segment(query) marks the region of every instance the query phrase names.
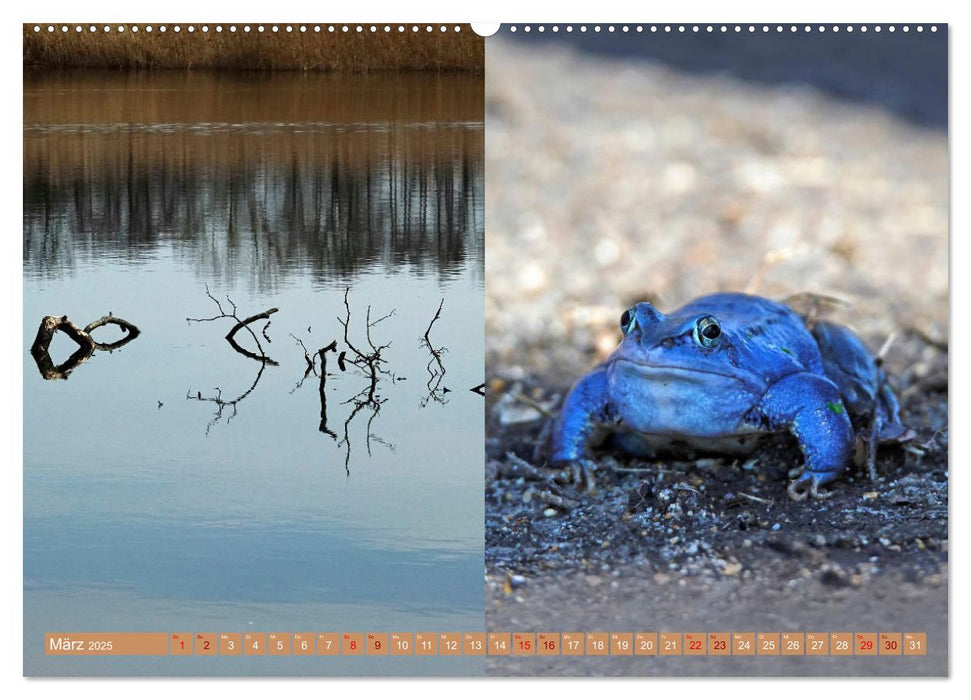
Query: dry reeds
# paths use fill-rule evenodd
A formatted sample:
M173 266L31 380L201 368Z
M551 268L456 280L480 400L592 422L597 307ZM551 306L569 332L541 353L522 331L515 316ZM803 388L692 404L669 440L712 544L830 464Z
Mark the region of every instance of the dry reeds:
M484 40L467 25L446 25L406 25L393 25L388 33L381 24L374 33L368 23L358 33L356 25L337 25L329 32L330 25L268 25L228 23L206 25L208 31L202 31L202 25L192 25L195 31L188 31L188 25L160 24L150 25L124 25L124 31L119 31L119 25L109 25L112 31L104 32L104 24L24 25L23 61L25 66L135 68L196 68L250 70L292 70L360 73L386 71L466 71L482 73L484 64Z

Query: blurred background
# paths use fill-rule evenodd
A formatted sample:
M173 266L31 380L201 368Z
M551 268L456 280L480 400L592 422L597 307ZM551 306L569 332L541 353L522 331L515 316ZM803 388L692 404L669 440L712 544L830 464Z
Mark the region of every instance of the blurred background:
M650 33L650 27L583 32L506 26L487 44L487 365L491 374L515 379L530 373L567 385L616 345L618 316L631 301L649 298L665 312L710 291L743 290L779 299L802 291L835 295L852 303L839 320L851 323L875 349L896 329L946 340L948 313L948 244L947 27L875 32L791 29L735 27Z

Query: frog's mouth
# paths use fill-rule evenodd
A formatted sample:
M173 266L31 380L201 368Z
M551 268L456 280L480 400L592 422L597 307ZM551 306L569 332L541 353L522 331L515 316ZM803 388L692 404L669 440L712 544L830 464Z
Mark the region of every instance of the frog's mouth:
M686 384L702 384L715 381L722 383L728 382L738 384L754 391L758 389L759 383L756 377L745 371L735 369L732 373L694 366L660 365L642 363L627 359L618 359L615 363L617 367L623 366L623 371L639 375L649 382L663 382L668 381Z

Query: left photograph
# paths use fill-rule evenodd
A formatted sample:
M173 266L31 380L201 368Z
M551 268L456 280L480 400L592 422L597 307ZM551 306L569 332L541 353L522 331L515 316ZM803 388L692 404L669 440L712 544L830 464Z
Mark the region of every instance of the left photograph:
M483 541L484 382L484 41L467 25L173 24L23 25L23 455L24 676L408 675L483 675L484 656L448 652L484 637Z

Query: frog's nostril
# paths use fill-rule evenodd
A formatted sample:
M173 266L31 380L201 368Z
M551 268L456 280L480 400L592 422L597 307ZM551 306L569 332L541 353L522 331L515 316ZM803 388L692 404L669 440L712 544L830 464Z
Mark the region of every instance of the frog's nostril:
M654 307L649 302L641 302L632 309L632 314L636 316L639 322L646 327L658 323L664 319L663 315Z

